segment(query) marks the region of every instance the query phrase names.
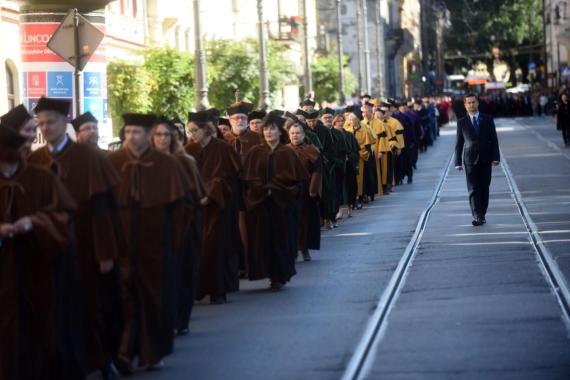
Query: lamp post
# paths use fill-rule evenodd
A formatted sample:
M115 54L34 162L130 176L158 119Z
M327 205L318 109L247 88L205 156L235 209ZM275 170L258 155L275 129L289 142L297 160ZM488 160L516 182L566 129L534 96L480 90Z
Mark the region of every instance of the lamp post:
M385 68L384 61L385 57L384 34L384 26L382 22L382 16L381 1L376 1L375 5L376 9L376 50L377 72L377 92L378 96L383 97L386 91L384 77L385 73Z
M361 23L362 25L362 15L361 0L357 0L356 13L357 40L357 51L359 68L358 77L359 91L359 95L363 95L365 91L364 86L364 82L363 78L364 74L363 63L364 63L363 56L363 41Z
M259 107L264 110L269 109L271 105L271 101L269 95L268 69L267 65L266 56L266 52L264 28L263 17L263 0L257 0L258 23L259 45L259 58L260 80L260 94Z
M312 76L310 64L310 54L308 32L308 11L307 0L303 0L303 22L304 44L304 66L305 64L304 76L305 98L311 95L313 90L312 85Z
M208 95L208 89L206 80L205 65L205 53L203 47L200 19L200 0L193 0L195 41L195 61L196 83L196 99L195 108L199 111L204 110L209 108Z
M367 0L361 0L362 12L363 29L364 45L364 81L365 93L369 94L370 92L371 77L370 76L370 54L368 34L367 9Z
M341 11L341 0L336 0L337 34L338 54L339 76L339 89L338 87L339 95L339 102L343 105L345 102L345 96L344 92L345 82L343 67L343 57L342 34Z

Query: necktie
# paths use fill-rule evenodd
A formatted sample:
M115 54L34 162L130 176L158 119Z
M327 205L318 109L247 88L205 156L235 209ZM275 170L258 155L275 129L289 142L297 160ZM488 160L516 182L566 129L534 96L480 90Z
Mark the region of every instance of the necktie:
M477 133L478 135L479 133L479 124L476 116L474 116L473 119L473 124Z

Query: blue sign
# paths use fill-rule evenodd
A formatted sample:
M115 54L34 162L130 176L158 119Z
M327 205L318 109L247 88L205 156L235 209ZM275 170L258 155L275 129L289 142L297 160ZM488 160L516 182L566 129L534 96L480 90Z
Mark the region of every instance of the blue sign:
M90 111L95 117L100 122L104 122L104 112L103 103L102 99L98 98L84 98L83 111L85 112Z
M47 97L68 98L73 98L73 74L70 72L47 72Z
M560 68L560 77L565 80L570 78L570 67L566 65L561 65Z
M536 64L533 62L529 62L528 65L528 70L532 72L532 71L536 71Z
M84 87L84 97L102 97L102 92L101 73L99 72L85 72L83 77Z

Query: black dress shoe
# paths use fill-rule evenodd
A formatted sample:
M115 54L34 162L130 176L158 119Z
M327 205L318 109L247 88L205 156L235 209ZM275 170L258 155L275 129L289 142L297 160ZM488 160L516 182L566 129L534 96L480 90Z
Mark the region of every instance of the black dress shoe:
M186 328L181 328L177 330L177 335L179 336L183 336L189 334L189 330L186 326Z
M486 219L484 218L481 219L482 224L486 224Z
M104 380L117 380L119 379L119 375L115 370L110 360L101 371L101 375L103 379Z
M218 305L225 304L227 301L225 293L224 295L211 295L210 298L210 304L213 305Z
M312 260L311 256L308 250L306 250L302 252L303 260L306 262L308 262Z
M285 284L281 282L272 280L270 284L270 289L274 291L278 291L282 290L285 286Z
M477 218L472 221L472 225L475 226L479 226L483 225L483 221L481 219Z
M135 369L133 365L127 358L119 357L114 360L115 367L121 375L126 376L133 374L135 371Z

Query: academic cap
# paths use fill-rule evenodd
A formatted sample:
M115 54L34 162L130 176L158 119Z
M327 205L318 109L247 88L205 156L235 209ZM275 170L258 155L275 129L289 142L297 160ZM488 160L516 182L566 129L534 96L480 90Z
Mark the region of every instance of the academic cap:
M127 125L134 126L140 126L148 129L152 128L157 118L156 115L152 114L128 113L122 115L123 120L126 127Z
M71 121L71 123L76 133L83 124L91 122L98 123L98 121L91 112L88 111Z
M306 120L310 120L315 119L319 116L319 111L315 110L311 111L308 112L301 109L299 109L296 111L296 115L300 115L304 117L305 117Z
M248 122L258 119L262 120L267 114L267 112L263 110L257 110L250 112L248 115Z
M12 162L17 161L21 155L19 150L26 141L27 139L19 134L17 131L10 126L2 124L0 124L0 160Z
M18 130L28 121L33 118L33 117L26 108L25 106L19 105L0 117L1 123L6 126L8 126L14 129Z
M226 110L226 111L229 117L235 114L243 114L247 115L252 111L254 107L253 104L246 102L240 101L233 104L229 107Z
M304 106L314 107L316 104L316 102L315 101L310 99L311 98L307 98L303 100L300 105L301 106L303 107Z
M320 116L329 115L335 115L335 110L329 107L327 107L320 110Z
M38 102L35 108L34 107L34 112L37 114L44 111L53 111L61 114L67 116L69 112L70 105L71 105L70 101L60 99L41 97Z

